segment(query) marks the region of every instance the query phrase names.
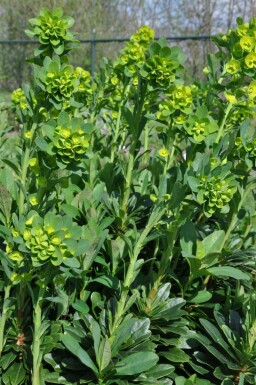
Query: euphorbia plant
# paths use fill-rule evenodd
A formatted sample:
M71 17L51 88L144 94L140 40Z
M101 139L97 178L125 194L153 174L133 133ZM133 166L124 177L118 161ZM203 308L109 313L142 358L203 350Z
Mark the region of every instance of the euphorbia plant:
M1 157L0 194L1 275L2 309L0 321L0 367L3 384L129 384L179 385L184 384L231 385L252 383L254 372L251 368L253 360L254 311L251 302L255 288L255 131L253 126L255 95L254 40L255 20L248 24L238 23L238 28L215 40L221 49L215 56L209 56L209 66L203 71L208 75L206 83L185 84L183 77L185 57L177 47L170 47L164 39L154 42L154 32L146 25L136 32L113 63L105 60L98 74L92 80L89 72L68 63L68 53L75 43L74 36L69 30L73 23L72 18L62 17L62 11L43 9L38 17L29 21L32 27L28 34L39 39L39 45L30 61L34 68L34 84L13 92L11 109L16 111L20 135L17 153L9 158ZM239 346L239 356L236 363L230 366L230 349L221 352L228 365L227 374L225 365L216 364L213 371L208 369L207 357L198 350L201 342L207 341L208 353L213 354L216 344L203 335L211 329L228 340L234 326L225 323L229 313L246 326L246 330L227 341L234 349ZM249 352L248 360L242 361L240 355ZM241 334L245 343L236 340Z

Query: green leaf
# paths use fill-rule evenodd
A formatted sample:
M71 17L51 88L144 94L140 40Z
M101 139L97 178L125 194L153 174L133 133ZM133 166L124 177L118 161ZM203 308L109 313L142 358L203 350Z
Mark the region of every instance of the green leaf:
M179 182L175 182L174 186L172 191L171 198L169 205L170 209L174 209L178 207L180 205L184 198L185 194L185 189L183 185Z
M39 138L36 138L35 142L36 144L39 148L40 149L45 152L49 151L48 150L48 144L43 138L37 137Z
M145 375L151 379L155 379L155 380L169 375L170 373L174 372L175 368L173 365L165 364L158 364L156 365L147 371L146 370Z
M249 281L251 279L249 275L236 268L229 266L221 266L219 267L212 267L207 269L207 272L212 275L219 277L220 276L233 278L239 280L245 280Z
M126 376L142 373L148 370L152 367L158 362L159 358L155 353L151 352L138 352L132 354L127 357L124 358L120 361L118 363L115 367L116 374L121 375L128 375Z
M20 166L18 166L13 162L8 159L2 159L2 163L3 162L9 166L14 172L19 178L21 174L19 167Z
M190 299L186 300L189 302L196 303L203 303L209 301L212 297L212 293L208 291L204 290L200 290L202 291L198 291L194 296L188 298Z
M103 338L100 344L98 352L99 366L100 371L104 370L109 364L111 360L111 347L109 343L107 336L106 338Z
M13 352L9 352L9 353L3 355L0 360L0 367L4 370L6 370L11 364L14 360L15 360L16 356Z
M119 286L119 281L117 277L108 275L106 275L90 280L90 282L97 282L105 286L117 290Z
M76 300L76 302L72 304L72 307L79 312L84 313L82 314L87 314L89 311L89 307L84 301L80 300Z
M198 188L201 182L198 178L191 176L190 176L187 178L187 182L189 186L193 192L198 192Z
M99 367L100 367L99 362L99 350L101 335L101 330L99 325L96 320L92 317L88 315L88 317L90 324L90 328L93 338L94 346L94 350L96 355L96 359Z
M13 363L2 376L2 379L5 384L16 385L18 385L22 383L25 378L26 374L26 371L22 363Z
M10 219L11 210L12 206L12 200L11 196L9 192L1 182L0 185L0 209L3 213L6 219L7 224L8 223Z
M150 56L153 56L158 55L161 48L161 46L156 42L152 42L149 47L148 51L149 51Z
M180 233L180 243L182 251L183 256L189 255L193 255L193 251L195 248L197 236L195 227L193 223L189 220L186 220L185 224L181 226Z
M166 358L171 362L181 362L181 363L185 362L189 362L190 357L181 349L180 349L176 347L169 349L168 352L160 353L160 355Z
M79 209L78 209L75 207L69 204L62 204L61 207L62 211L66 214L71 216L73 218L80 217L80 213Z
M72 336L67 334L63 335L61 339L66 348L80 360L83 364L91 369L94 373L98 373L98 370L94 363L88 354L79 344Z
M221 252L222 246L225 236L225 232L222 230L218 230L216 231L204 238L202 242L204 246L205 254L206 255L212 253L216 253Z

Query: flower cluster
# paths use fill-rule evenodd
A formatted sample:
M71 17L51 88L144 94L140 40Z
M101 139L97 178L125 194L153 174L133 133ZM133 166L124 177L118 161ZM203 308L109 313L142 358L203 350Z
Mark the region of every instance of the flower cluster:
M175 123L180 124L186 120L186 115L192 112L192 91L190 86L180 85L182 84L177 84L171 86L167 92L164 100L159 103L159 110L156 117L160 120L166 120L167 116L173 115L173 120L174 118Z
M75 128L71 126L69 127L65 127L57 126L55 130L53 141L54 146L54 150L59 158L60 158L62 163L68 164L74 161L79 162L86 152L89 145L89 136L80 128Z
M236 148L236 152L239 153L240 157L246 157L250 158L255 159L256 155L256 138L251 139L247 140L244 144L241 137L237 137L235 143Z
M61 109L61 105L68 101L72 97L73 93L77 92L79 89L80 80L75 74L73 66L65 64L61 64L59 56L58 56L51 60L48 56L44 61L44 66L38 71L37 78L39 85L45 93L49 95L49 99L54 105L56 109Z
M218 125L216 121L209 115L206 107L202 106L197 109L197 110L195 114L190 116L185 127L186 132L192 137L195 142L202 142L208 135L213 133L217 131L218 129Z
M33 265L38 266L50 261L55 266L63 263L69 265L72 258L74 258L75 248L80 235L80 230L79 226L73 224L71 218L67 216L61 217L51 213L47 213L44 218L40 217L36 211L30 212L26 221L20 229L12 229L14 245L7 250L9 259L21 263L29 255ZM23 244L24 242L26 248L21 250L13 250L19 243Z
M28 104L24 93L22 89L21 88L17 88L19 89L14 90L11 95L11 100L15 107L21 110L25 110L28 108Z
M233 176L231 174L223 178L219 176L202 177L201 182L197 196L197 200L199 204L203 204L205 213L208 217L212 216L216 210L221 209L228 205L228 204L237 190L236 182Z
M62 17L63 12L61 8L57 8L51 13L48 8L43 8L37 18L30 19L29 22L34 29L26 31L27 35L34 38L38 38L39 41L42 47L39 51L41 53L46 50L49 51L49 47L56 55L61 55L65 50L65 42L71 42L74 38L73 34L67 30L72 27L74 23L73 18L69 17Z
M91 74L87 71L80 67L76 67L74 72L74 76L78 79L79 79L79 83L78 90L82 92L87 92L91 94L92 93L91 82Z
M154 38L154 31L150 28L146 26L143 26L131 36L130 40L125 47L121 52L120 56L114 64L116 71L125 69L126 74L133 77L137 70L137 68L142 66L145 60L145 54L151 42Z
M253 119L255 115L254 110L254 103L253 101L248 99L238 100L238 97L235 104L240 107L238 108L234 108L229 115L226 125L227 128L231 128L240 127L243 122L247 119Z
M145 63L143 67L143 73L144 77L149 80L152 86L158 88L168 88L170 84L174 82L175 78L175 71L178 65L176 62L169 59L165 57L158 55L149 58Z
M228 34L222 35L218 42L219 45L226 48L228 52L228 61L226 62L224 71L226 75L231 76L233 80L241 78L244 74L253 78L254 78L255 74L256 64L256 23L254 17L251 22L244 24L242 20L238 18L238 24L237 28L233 30L229 30Z
M89 141L91 133L92 128L90 124L85 124L82 119L78 118L70 118L68 114L64 112L60 112L57 122L54 120L50 121L45 125L43 127L43 132L46 137L48 137L48 153L51 155L55 155L57 161L64 166L66 166L72 163L77 163L81 161L85 154L89 145Z

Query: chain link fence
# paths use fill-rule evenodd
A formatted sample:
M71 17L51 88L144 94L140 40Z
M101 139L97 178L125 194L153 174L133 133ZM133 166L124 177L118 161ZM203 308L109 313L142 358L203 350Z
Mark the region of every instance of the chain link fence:
M0 40L0 47L1 51L0 60L0 89L10 91L16 88L20 87L30 79L32 70L32 66L26 60L33 56L33 51L38 41L26 40ZM86 39L80 40L81 43L78 49L74 50L71 54L70 61L74 66L79 66L89 70L92 74L98 70L102 57L114 59L130 38L125 38L99 39L94 36L90 39ZM169 42L171 46L175 45L179 45L188 58L185 64L188 76L188 80L193 80L202 76L202 70L207 62L207 54L212 53L214 49L214 45L211 41L211 36L207 35L195 36L182 36L178 37L169 36L165 37Z

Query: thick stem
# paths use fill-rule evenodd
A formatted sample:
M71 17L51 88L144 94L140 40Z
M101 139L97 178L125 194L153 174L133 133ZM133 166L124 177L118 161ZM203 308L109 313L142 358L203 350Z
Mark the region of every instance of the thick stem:
M29 147L26 147L24 154L23 162L22 166L21 183L23 187L25 191L25 185L27 173L29 163L30 149ZM22 188L20 188L19 202L18 207L19 205L19 214L22 215L24 210L25 193L24 192Z
M135 143L133 142L130 148L128 165L125 180L124 192L122 201L121 208L123 212L124 217L126 218L127 207L131 189L132 178L132 174L134 166L134 157Z
M32 348L33 361L32 380L32 385L41 385L40 374L41 363L42 359L41 346L41 330L40 332L42 321L42 303L45 290L42 286L39 289L38 298L36 303L34 306L34 315L33 319L34 325L33 339Z
M31 146L26 145L26 146L22 160L21 171L21 186L20 190L18 208L19 206L19 214L22 215L24 211L24 206L25 196L26 186L27 172L29 165L29 160L31 148ZM31 137L30 142L32 142L35 130L36 130L37 125L33 123L31 130Z
M161 218L166 210L165 208L161 209L159 208L153 211L145 228L142 232L140 236L134 246L127 272L125 277L124 284L124 288L121 294L120 301L119 299L118 303L113 323L110 332L113 333L120 323L124 314L127 301L127 297L129 292L129 289L133 282L137 274L135 271L135 266L144 243L148 235Z
M134 131L132 136L131 141L127 171L125 179L125 184L123 198L121 206L121 210L123 211L123 225L125 221L127 214L127 206L130 194L132 182L132 174L134 166L135 155L135 151L137 143L139 136L139 129L144 102L146 92L147 88L147 83L142 81L141 84L139 81L138 92L138 98L137 103L135 103L134 111L133 115L134 121L134 128L133 126Z
M3 303L2 314L0 320L0 357L2 353L4 346L4 337L5 327L7 316L7 315L9 308L9 299L11 286L9 285L7 285L4 290L4 298Z
M174 154L174 148L173 146L171 153L172 154L169 154L165 161L164 169L163 174L166 175L168 168L169 170L170 159L171 157L171 160ZM166 144L165 146L168 151L169 151L171 138L171 134L172 122L171 122L168 129L167 136Z
M113 140L113 142L111 148L110 162L113 163L117 146L117 141L119 134L120 129L121 113L122 109L122 105L119 107L118 114L115 129Z
M149 129L148 124L146 124L144 130L144 149L143 162L146 163L148 162L149 154L147 151L148 151L149 133Z

